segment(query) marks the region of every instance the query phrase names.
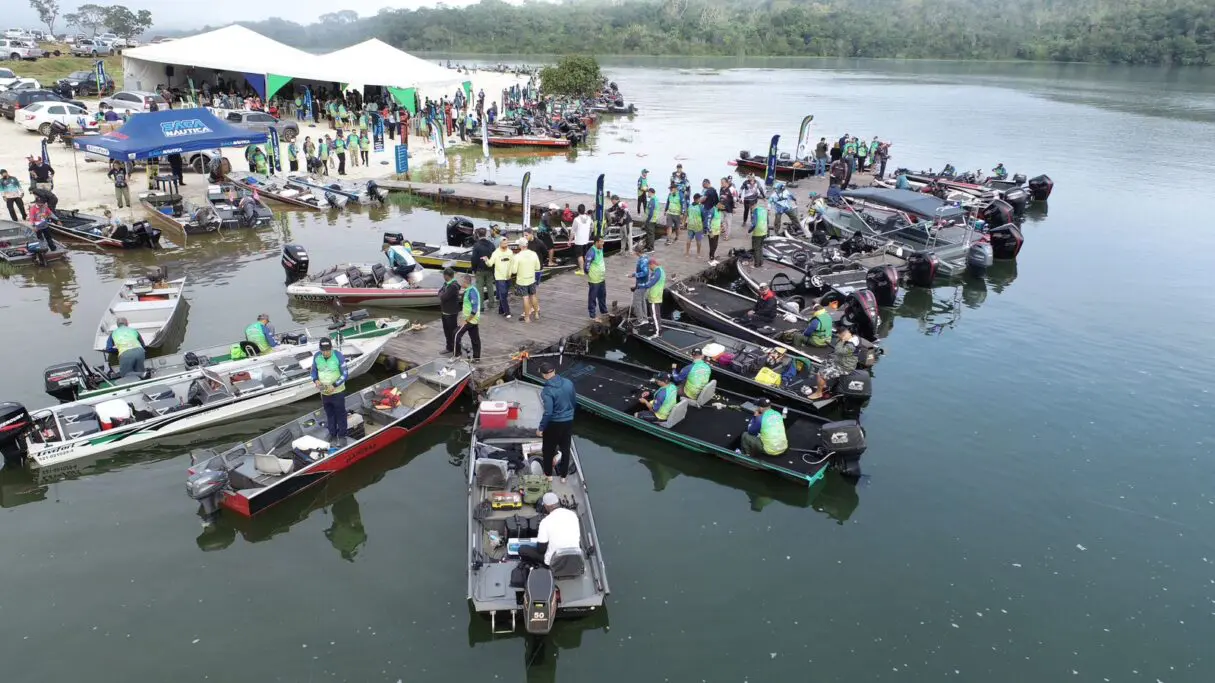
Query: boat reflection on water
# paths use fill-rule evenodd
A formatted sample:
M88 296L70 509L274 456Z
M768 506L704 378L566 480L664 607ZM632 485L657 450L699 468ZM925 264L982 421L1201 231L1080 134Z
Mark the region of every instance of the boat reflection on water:
M414 458L439 446L449 439L467 438L461 428L466 424L467 418L458 415L444 416L398 445L392 446L334 475L318 486L305 490L252 518L223 513L215 522L203 528L195 542L203 552L222 550L231 546L239 535L251 544L266 541L286 532L318 511L332 515L332 521L324 531L325 537L343 559L353 562L367 542L368 536L355 494L380 481L390 472L411 462Z
M526 634L521 627L514 631L494 633L489 619L475 611L470 601L467 606L468 610L468 636L470 648L483 644L506 640L521 640L524 647L520 647L526 682L531 683L552 683L558 680L558 662L561 651L576 649L582 644L583 634L593 631L600 631L606 634L610 629L608 605L581 618L557 620L553 629L549 634L541 636ZM566 670L566 681L578 678Z

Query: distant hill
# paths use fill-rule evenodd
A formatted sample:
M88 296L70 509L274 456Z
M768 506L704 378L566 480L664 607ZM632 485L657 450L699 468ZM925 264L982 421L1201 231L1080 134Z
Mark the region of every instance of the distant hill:
M517 5L495 0L461 8L385 9L368 18L347 10L324 15L318 23L303 25L280 19L240 23L268 36L302 48L338 48L375 36L408 51L539 54L590 52L600 54L806 56L858 58L1009 59L1137 64L1204 65L1215 62L1215 2L1208 0L735 0L570 0L557 4L530 1Z

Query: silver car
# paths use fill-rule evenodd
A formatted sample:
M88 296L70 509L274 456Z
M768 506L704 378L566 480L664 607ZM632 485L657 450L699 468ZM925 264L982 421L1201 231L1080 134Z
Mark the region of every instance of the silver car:
M299 129L297 122L280 120L265 112L245 110L228 110L224 116L224 120L230 124L258 132L267 132L272 128L276 129L281 140L288 143L298 137Z
M124 113L139 113L151 110L151 104L155 103L159 109L168 109L168 104L160 94L146 91L119 91L108 97L102 99L99 104L99 109L110 108L120 115Z

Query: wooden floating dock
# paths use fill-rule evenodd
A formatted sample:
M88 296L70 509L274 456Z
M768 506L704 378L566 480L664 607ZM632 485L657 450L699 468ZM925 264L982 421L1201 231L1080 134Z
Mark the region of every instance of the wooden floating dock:
M589 318L587 303L587 285L585 277L569 271L543 278L539 289L540 321L521 323L518 316L522 311L522 300L512 293L510 302L513 318L507 321L491 306L481 317L482 358L473 375L473 384L480 391L511 373L519 363L511 357L522 351L537 352L551 348L564 339L576 339L606 332L606 323ZM666 271L668 289L678 280L704 279L733 267L730 249L750 249L750 236L741 227L741 208L732 215L730 239L720 239L717 254L720 265L711 268L708 263L708 241L703 241L702 254L698 259L694 243L690 255L685 257L686 233L670 246L665 245L660 231L654 253ZM521 211L521 187L468 183L438 184L385 181L380 185L390 189L410 192L445 203L455 203L505 211ZM388 366L402 369L425 363L443 353L445 344L441 323L437 319L424 329L405 333L389 342L383 352ZM632 302L632 279L626 276L634 271L636 257L626 248L606 258L608 304L613 320L627 314ZM594 206L593 195L545 190L532 187L532 205L537 212L549 203ZM812 181L801 182L797 193L803 200L807 191L825 183Z

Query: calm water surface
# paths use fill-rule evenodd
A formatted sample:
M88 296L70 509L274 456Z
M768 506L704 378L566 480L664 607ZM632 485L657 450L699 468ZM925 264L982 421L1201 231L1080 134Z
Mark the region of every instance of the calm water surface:
M894 164L1048 172L1058 184L1048 210L1030 218L1020 262L962 286L908 292L896 311L866 422L871 443L859 487L832 478L810 491L644 440L586 416L577 428L614 592L606 614L561 626L548 641L496 637L466 608L462 463L470 406L462 405L429 430L252 523L231 520L204 531L182 489L188 447L225 442L275 426L302 407L109 460L62 481L39 482L24 472L0 471L0 586L0 670L9 681L454 681L1062 681L1215 681L1209 645L1215 630L1215 498L1211 492L1213 311L1209 279L1214 242L1204 202L1215 145L1215 78L1209 72L926 63L730 69L731 63L689 62L664 68L623 64L610 70L642 115L603 123L592 150L547 158L499 157L497 180L514 183L529 169L536 185L590 191L600 171L626 196L643 166L661 181L679 159L694 179L725 176L738 149L761 150L774 132L790 150L802 115L813 112L815 136L848 133L894 140ZM192 278L186 347L228 341L264 310L280 328L323 318L323 312L285 306L277 257L285 240L308 245L317 264L378 257L379 232L390 228L418 238L440 239L447 215L403 204L337 218L286 212L276 230L199 240L153 257ZM10 343L2 398L41 407L41 368L85 350L117 278L154 262L148 255L72 253L71 267L26 271L0 282L0 307ZM448 175L484 177L475 155L457 155Z

